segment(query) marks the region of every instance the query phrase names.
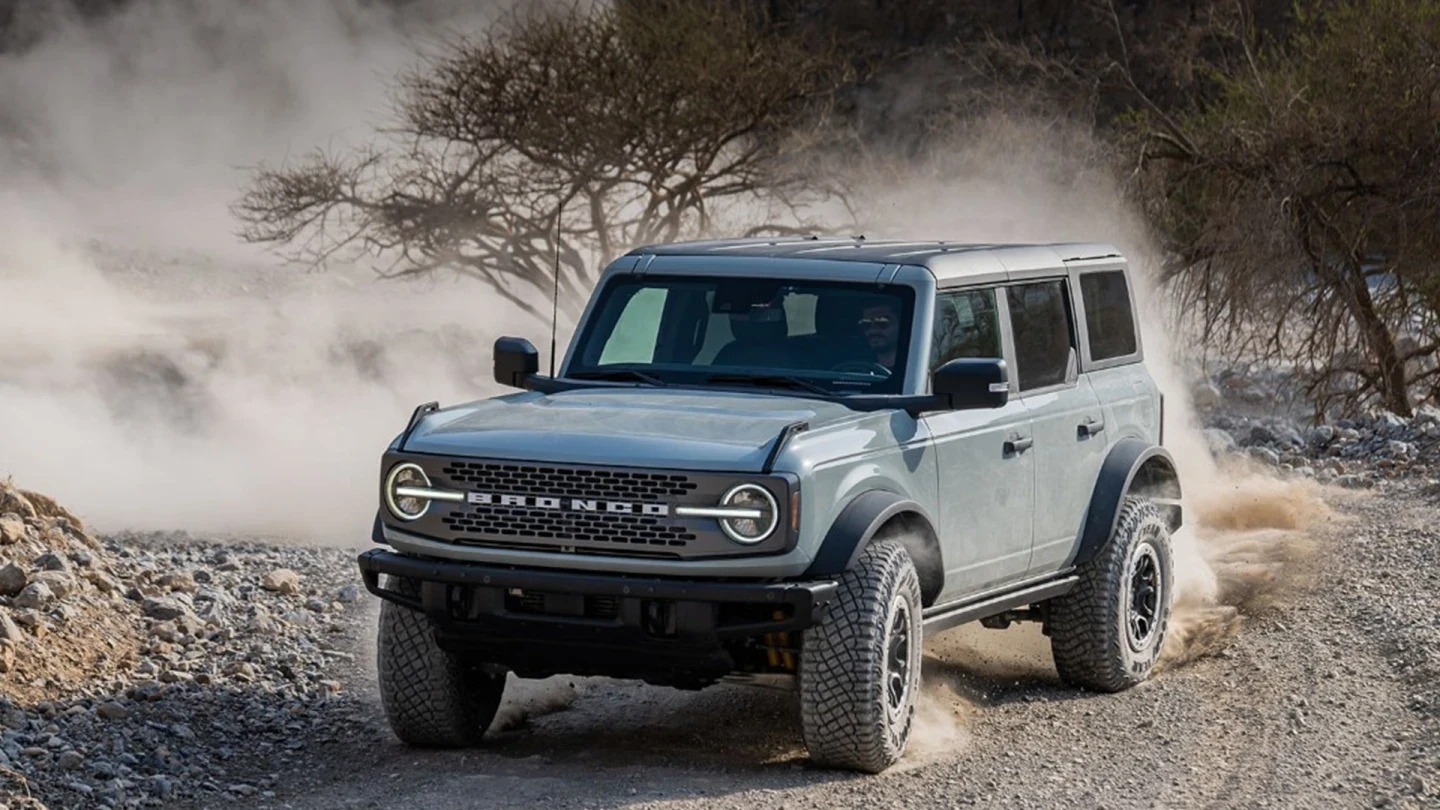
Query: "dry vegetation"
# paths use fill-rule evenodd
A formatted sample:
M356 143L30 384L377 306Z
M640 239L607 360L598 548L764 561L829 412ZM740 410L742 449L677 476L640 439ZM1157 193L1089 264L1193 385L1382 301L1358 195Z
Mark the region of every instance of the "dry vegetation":
M798 209L830 193L804 165L835 131L827 124L836 91L853 82L854 73L831 40L797 36L723 5L670 2L589 9L529 10L476 38L461 38L398 79L394 127L369 147L351 155L313 154L293 166L260 169L237 208L247 240L287 244L295 257L319 263L340 253L381 257L389 275L421 275L442 268L477 277L520 309L540 316L557 282L563 307L577 313L604 263L633 246L707 232L718 212L738 204L755 213L754 227L778 217L794 226Z
M1290 41L1260 52L1246 51L1242 68L1214 74L1221 93L1214 102L1171 119L1151 111L1136 124L1139 192L1176 253L1173 278L1202 315L1207 337L1302 365L1318 410L1337 404L1346 412L1373 401L1402 416L1411 416L1413 400L1433 399L1440 388L1433 356L1440 347L1440 276L1435 225L1440 219L1440 79L1433 68L1440 53L1440 3L1398 0L1342 4L1323 16L1303 10Z

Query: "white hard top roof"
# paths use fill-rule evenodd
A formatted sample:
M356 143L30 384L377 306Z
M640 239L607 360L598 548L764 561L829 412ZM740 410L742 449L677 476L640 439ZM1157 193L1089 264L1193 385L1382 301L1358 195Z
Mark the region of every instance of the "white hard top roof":
M926 267L940 281L990 275L997 272L1013 278L1025 276L1028 271L1063 269L1065 262L1104 259L1121 260L1121 254L1113 245L1101 243L1009 244L977 244L940 241L879 241L856 237L797 236L679 242L639 247L627 254L637 256L727 256L803 260L847 261Z

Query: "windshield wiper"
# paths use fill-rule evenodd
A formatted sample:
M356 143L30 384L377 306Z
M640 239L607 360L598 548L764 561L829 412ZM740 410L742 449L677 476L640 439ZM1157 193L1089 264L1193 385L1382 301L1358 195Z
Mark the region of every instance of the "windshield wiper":
M785 375L756 375L732 374L715 374L706 378L706 382L721 383L750 383L758 386L787 387L798 389L828 397L834 396L833 392L821 386L798 377Z
M576 379L621 380L631 380L662 388L667 384L658 377L645 372L633 369L612 369L574 372L567 376Z

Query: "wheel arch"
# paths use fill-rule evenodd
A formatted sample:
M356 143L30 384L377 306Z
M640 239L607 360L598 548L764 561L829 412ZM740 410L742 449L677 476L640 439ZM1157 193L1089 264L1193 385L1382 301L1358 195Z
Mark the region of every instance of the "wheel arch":
M898 535L914 563L921 585L922 604L927 607L933 604L944 586L944 567L939 538L929 514L919 503L890 491L873 489L855 496L840 512L823 539L819 550L804 577L839 576L854 565L870 542L879 537Z
M1143 495L1152 499L1166 516L1172 532L1181 526L1183 518L1181 503L1182 492L1176 464L1168 450L1161 446L1127 438L1116 443L1102 464L1086 513L1079 544L1072 565L1079 565L1091 559L1110 541L1125 498L1130 495Z

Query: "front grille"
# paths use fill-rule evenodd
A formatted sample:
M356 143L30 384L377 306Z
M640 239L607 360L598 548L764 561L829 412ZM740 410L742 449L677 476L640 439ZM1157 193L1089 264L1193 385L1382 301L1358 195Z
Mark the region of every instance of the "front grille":
M450 461L442 469L442 474L456 485L493 493L529 493L625 501L661 501L687 495L699 486L686 474L598 469L583 469L498 462Z
M441 520L454 534L457 541L503 538L522 538L557 541L569 544L596 544L658 547L683 547L697 537L683 526L669 524L666 518L637 515L617 515L512 507L489 506L481 509L455 508Z
M676 560L707 559L782 553L794 545L795 532L780 530L760 544L744 546L729 539L715 518L681 517L674 513L681 506L714 506L741 480L759 483L769 489L780 506L789 505L792 484L781 475L763 476L692 470L666 470L400 453L391 451L382 464L386 471L403 462L421 465L435 488L465 493L465 501L433 501L423 516L394 528L412 535L458 545L516 551Z

